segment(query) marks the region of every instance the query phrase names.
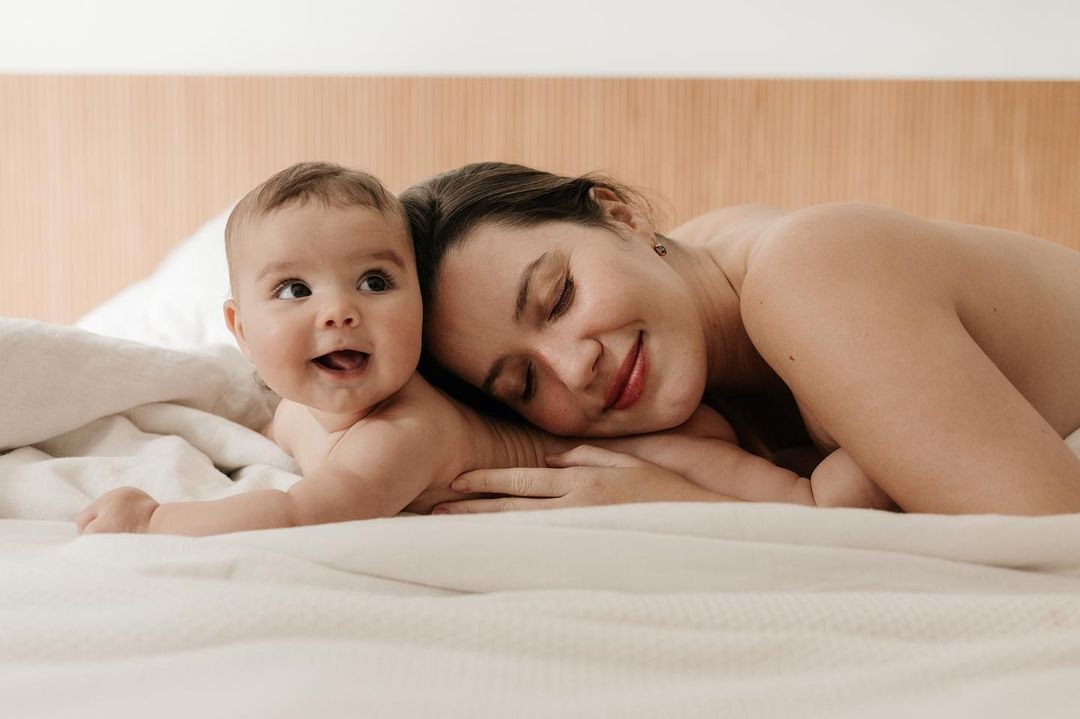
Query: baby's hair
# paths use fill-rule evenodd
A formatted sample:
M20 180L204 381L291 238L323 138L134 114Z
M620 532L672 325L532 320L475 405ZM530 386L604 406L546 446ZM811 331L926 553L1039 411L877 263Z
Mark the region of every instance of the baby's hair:
M352 207L369 208L404 222L404 208L394 194L388 191L376 177L363 171L328 162L308 161L297 163L276 173L247 193L235 206L227 221L224 235L227 255L232 266L232 250L236 236L247 221L263 217L284 206L294 203L302 205L313 199L329 207Z

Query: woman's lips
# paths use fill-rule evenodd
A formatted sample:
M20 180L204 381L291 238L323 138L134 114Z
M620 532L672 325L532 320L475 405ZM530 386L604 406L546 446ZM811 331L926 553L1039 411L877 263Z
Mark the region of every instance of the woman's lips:
M643 333L639 333L638 340L621 364L609 390L605 409L625 409L638 401L644 392L648 368L648 364L644 344Z

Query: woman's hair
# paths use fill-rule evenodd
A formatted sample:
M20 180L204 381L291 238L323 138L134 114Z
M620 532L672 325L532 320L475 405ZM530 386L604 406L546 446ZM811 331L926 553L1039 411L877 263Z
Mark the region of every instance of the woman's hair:
M638 192L601 175L588 174L577 177L566 177L516 164L496 162L473 163L438 175L413 185L400 195L413 239L421 288L426 306L432 297L440 266L448 251L460 242L469 232L482 224L492 223L513 227L528 227L551 221L575 222L586 226L607 228L611 225L600 205L588 195L594 186L609 190L620 200L647 209L647 203Z

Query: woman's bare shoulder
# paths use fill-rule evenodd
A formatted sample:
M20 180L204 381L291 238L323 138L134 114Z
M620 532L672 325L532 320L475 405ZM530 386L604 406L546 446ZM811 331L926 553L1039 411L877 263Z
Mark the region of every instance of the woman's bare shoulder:
M800 291L826 289L829 296L836 297L861 290L873 291L878 294L892 286L908 291L937 282L946 282L960 257L953 233L941 224L882 207L853 203L835 203L814 206L779 216L763 230L748 253L744 289L751 293L756 289L776 292L778 284L800 284ZM883 278L888 280L886 288L879 283Z
M693 218L668 231L667 235L685 244L707 244L713 241L723 239L725 235L735 232L739 232L745 228L764 226L785 214L785 210L762 204L749 204L732 206L716 209Z

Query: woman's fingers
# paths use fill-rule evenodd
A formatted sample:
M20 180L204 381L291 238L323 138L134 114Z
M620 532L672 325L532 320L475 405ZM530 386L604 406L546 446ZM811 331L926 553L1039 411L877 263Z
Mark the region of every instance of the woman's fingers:
M520 497L547 498L563 496L569 489L567 481L558 470L530 468L509 468L477 470L464 473L451 483L450 488L457 492L502 494Z
M436 505L432 510L432 514L462 514L549 509L554 507L555 499L545 498L502 497L498 498L454 501Z
M601 448L593 445L583 444L560 454L547 456L545 462L552 467L564 467L580 466L622 468L637 467L644 466L646 463L634 456Z

